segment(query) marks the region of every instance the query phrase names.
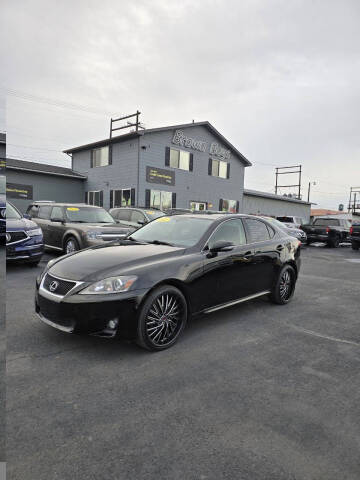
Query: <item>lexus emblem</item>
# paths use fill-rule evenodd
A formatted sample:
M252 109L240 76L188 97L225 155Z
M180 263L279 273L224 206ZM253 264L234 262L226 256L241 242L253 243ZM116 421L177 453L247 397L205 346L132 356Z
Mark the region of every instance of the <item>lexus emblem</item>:
M49 286L49 290L52 292L54 292L57 288L59 284L57 281L52 281Z
M10 233L6 233L6 241L9 242L11 241L11 234Z

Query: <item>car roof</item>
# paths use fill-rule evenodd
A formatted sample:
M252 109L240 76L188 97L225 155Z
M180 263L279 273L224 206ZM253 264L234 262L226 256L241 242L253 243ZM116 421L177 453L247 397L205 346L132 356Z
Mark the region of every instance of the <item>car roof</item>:
M48 201L50 202L39 201L35 201L30 204L30 205L47 206L62 206L69 207L67 206L80 207L99 208L104 208L98 206L90 205L83 203L62 203L54 202Z

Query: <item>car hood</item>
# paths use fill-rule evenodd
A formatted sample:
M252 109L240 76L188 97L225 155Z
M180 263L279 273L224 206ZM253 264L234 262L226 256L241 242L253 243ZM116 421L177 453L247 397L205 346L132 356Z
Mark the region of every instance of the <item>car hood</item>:
M161 245L145 244L133 244L129 245L112 245L89 248L68 256L58 261L49 269L49 273L58 277L71 280L90 282L100 280L111 276L131 273L136 275L136 269L153 263L155 269L156 263L174 256L178 256L183 254L185 250L184 248Z
M7 230L28 230L36 228L38 228L38 225L34 222L30 220L23 218L19 218L21 219L7 219L6 222L6 226Z
M70 223L70 221L67 225L75 228L79 228L83 231L98 231L99 233L102 231L106 231L107 233L114 232L121 232L131 230L123 226L120 226L116 223Z

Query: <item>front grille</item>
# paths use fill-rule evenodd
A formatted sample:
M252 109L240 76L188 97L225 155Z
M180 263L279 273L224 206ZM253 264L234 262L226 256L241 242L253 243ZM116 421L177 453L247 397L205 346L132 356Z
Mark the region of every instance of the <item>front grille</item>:
M27 238L27 236L24 231L17 231L15 232L7 232L7 236L8 235L11 237L7 241L8 244L23 240Z
M45 290L58 295L66 295L76 284L77 283L73 281L63 280L59 279L49 274L47 274L45 278L43 286Z

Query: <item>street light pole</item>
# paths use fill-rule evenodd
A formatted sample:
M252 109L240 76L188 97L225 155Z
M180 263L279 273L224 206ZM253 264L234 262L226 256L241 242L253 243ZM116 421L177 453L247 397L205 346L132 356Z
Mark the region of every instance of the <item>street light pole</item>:
M316 182L309 182L308 185L308 193L307 200L309 204L310 199L310 195L311 185L316 185Z

